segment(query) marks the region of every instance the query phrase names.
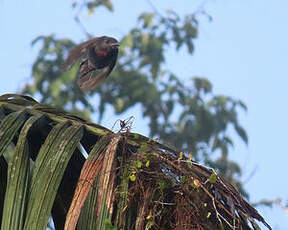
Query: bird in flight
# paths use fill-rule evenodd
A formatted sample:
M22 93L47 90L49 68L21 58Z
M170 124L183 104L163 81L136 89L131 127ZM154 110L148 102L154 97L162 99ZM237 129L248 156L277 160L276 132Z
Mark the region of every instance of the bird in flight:
M114 68L117 59L119 43L115 38L104 36L96 37L85 42L77 46L70 51L64 67L71 67L75 62L81 59L79 71L80 73L80 77L77 81L77 83L83 92L89 91L94 89L106 79ZM95 72L99 72L98 74Z

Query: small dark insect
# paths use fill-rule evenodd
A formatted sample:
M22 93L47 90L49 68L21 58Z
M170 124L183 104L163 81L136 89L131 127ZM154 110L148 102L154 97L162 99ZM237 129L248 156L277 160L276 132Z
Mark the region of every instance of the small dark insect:
M124 120L122 120L118 119L114 124L112 128L113 129L116 123L119 121L120 125L120 130L119 128L118 133L123 132L127 132L131 130L133 122L134 122L135 118L134 116L130 116L130 117Z
M82 59L80 65L80 77L77 82L80 88L83 92L91 90L95 88L105 80L109 75L115 66L118 54L118 50L119 44L117 40L111 37L104 36L100 37L96 37L81 44L71 50L66 61L65 66L66 68L70 68L74 63L80 59ZM96 71L101 71L94 77Z

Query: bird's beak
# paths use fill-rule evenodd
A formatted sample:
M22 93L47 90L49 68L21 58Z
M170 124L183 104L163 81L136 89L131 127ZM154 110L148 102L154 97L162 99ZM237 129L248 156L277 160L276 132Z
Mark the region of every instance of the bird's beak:
M111 44L112 48L116 49L121 45L117 42Z

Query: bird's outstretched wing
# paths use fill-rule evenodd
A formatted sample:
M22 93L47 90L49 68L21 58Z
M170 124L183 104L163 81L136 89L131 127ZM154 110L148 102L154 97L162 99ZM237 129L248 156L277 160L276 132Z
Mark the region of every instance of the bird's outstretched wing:
M68 69L81 57L86 54L87 54L88 49L92 46L93 46L96 41L97 38L94 38L82 43L74 48L70 51L67 59L64 65L65 68Z

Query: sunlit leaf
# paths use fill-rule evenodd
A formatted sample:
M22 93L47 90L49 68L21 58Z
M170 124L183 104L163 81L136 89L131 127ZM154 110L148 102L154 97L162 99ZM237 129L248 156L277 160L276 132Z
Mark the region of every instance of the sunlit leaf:
M214 184L215 183L217 179L217 175L213 173L212 173L209 178L209 182L212 184Z

